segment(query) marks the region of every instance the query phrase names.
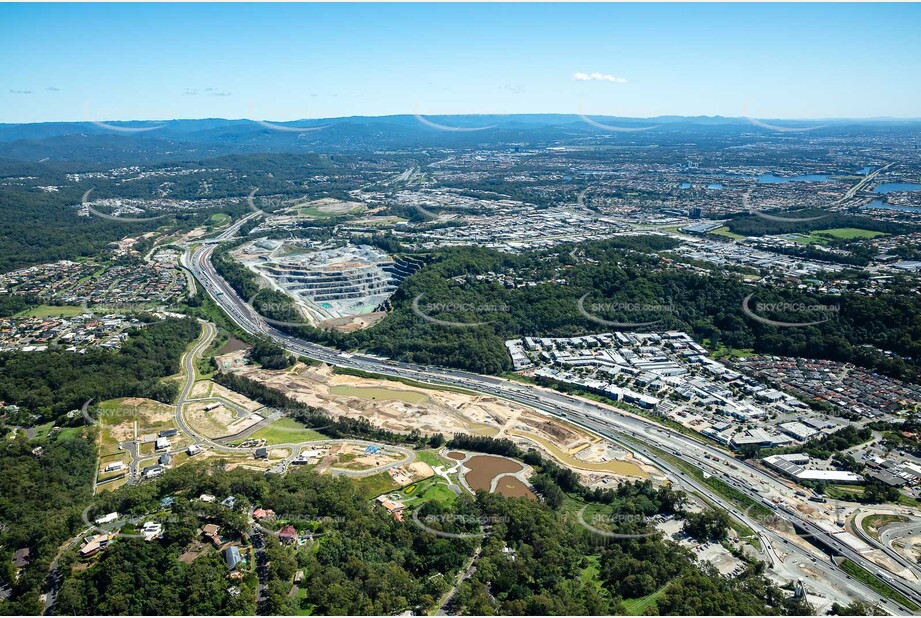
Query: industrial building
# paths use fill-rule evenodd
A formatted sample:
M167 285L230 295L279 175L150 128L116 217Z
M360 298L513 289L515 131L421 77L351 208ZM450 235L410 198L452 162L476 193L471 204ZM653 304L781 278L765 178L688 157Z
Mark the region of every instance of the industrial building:
M852 472L841 470L819 470L806 468L810 461L809 456L802 454L792 454L788 455L775 455L767 457L762 460L769 467L794 480L801 482L805 481L834 483L841 484L859 484L864 482L864 477Z

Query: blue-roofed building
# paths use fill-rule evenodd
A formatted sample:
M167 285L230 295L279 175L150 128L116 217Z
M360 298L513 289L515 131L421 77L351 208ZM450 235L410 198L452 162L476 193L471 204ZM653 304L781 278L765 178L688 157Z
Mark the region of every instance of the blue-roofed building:
M229 570L234 570L242 561L242 557L237 546L234 545L227 548L224 552L224 556Z
M168 508L173 505L175 501L174 497L169 496L161 499L159 503L161 508Z

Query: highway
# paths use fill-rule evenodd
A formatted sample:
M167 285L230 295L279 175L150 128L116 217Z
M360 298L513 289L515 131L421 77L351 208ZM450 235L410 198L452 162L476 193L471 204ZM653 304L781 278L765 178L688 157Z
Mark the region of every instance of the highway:
M906 523L887 526L885 532L881 533L879 541L866 533L862 523L863 519L877 513L871 512L862 512L858 511L854 516L851 523L854 531L864 542L880 550L895 562L910 572L921 581L921 565L907 558L892 547L892 541L903 536L909 536L921 533L921 521L915 520L910 520Z
M852 198L878 175L887 170L896 163L892 162L879 169L872 171L847 191L844 197L833 203L833 205L839 204Z
M267 336L292 353L337 366L439 385L457 387L518 402L577 424L641 454L671 475L679 484L692 489L726 510L756 532L768 546L780 546L807 565L817 556L789 542L713 492L710 488L691 479L644 447L651 446L671 454L723 480L756 502L763 505L842 557L847 558L872 573L880 571L878 567L798 511L783 503L777 505L769 499L792 494L790 488L776 478L720 449L643 418L618 409L552 391L499 378L455 370L409 364L371 356L343 352L307 342L282 332L267 323L216 273L210 259L215 247L207 244L183 255L183 263L195 276L208 294L240 328L252 334ZM893 614L912 614L910 610L882 596L849 576L832 562L823 556L822 576L851 595L877 604ZM886 584L921 606L921 593L914 584L887 576ZM779 559L769 548L768 553L776 568ZM814 577L815 587L824 588Z

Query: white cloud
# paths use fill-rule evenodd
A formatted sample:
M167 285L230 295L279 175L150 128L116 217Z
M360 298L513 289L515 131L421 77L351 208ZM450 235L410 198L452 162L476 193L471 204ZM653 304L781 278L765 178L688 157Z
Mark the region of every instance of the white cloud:
M573 79L576 81L603 81L613 83L627 83L626 79L608 74L604 74L599 72L594 72L590 74L578 72L573 75Z
M232 92L220 91L213 87L209 87L204 89L192 88L186 89L183 94L187 96L196 96L203 93L209 96L225 97L232 96Z

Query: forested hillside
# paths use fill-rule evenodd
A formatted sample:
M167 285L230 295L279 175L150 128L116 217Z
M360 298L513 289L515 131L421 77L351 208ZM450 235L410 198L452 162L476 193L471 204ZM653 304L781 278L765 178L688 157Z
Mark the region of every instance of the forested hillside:
M10 598L0 603L0 613L7 615L38 615L44 609L39 602L39 594L48 574L50 565L62 544L84 527L80 514L92 497L91 487L96 464L96 451L89 436L83 437L80 430L63 432L52 438L44 438L28 441L22 436L14 440L0 440L0 587L5 585L11 588ZM29 566L16 579L12 560L14 552L20 549L30 549Z
M98 401L124 396L146 397L170 403L178 392L178 385L162 378L179 372L179 357L200 332L200 326L196 321L186 318L158 320L129 331L129 338L117 351L93 349L82 355L55 349L40 353L18 352L0 352L0 401L19 406L23 413L36 414L46 420L58 420L62 414L79 408L90 399Z
M460 498L452 505L425 503L426 525L447 532L473 531L462 538L437 536L415 524L411 516L400 522L359 494L355 480L318 475L306 468L283 475L267 475L239 468L228 472L216 464L181 467L152 483L122 490L100 501L100 509L139 514L158 510L159 499L167 495L174 497L164 540L148 543L123 538L85 571L68 575L60 591L58 611L62 614L127 613L171 614L252 613L255 581L249 574L237 583L238 596L227 597L226 567L205 554L189 564L178 563L178 555L193 538L203 510L193 499L204 492L219 496L235 495L246 504L272 509L282 518L292 519L299 530L314 530L318 536L303 546L283 547L272 537L267 537L268 570L266 612L270 614L395 614L408 610L424 614L449 589L448 578L481 547L475 574L460 587L452 610L467 614L624 614L623 599L640 597L665 588L657 607L664 613L781 614L803 612L806 606L789 605L780 590L767 584L756 565L738 579L730 580L697 566L691 554L657 535L606 544L558 511L526 499L511 499L479 492L475 498ZM611 507L621 514L652 514L666 507L649 483L628 484L612 496ZM217 507L213 514L231 539L239 535L241 514ZM296 570L304 571L299 594L289 596ZM482 539L475 532L487 521L488 534Z
M908 292L871 297L849 293L831 298L815 296L787 288L753 288L715 268L706 275L670 268L661 258L644 252L670 248L673 241L660 237L637 237L590 243L560 250L532 252L514 255L470 247L440 250L431 264L407 279L391 299L392 310L382 322L367 330L346 334L306 327L288 327L290 331L311 340L347 349L363 349L413 363L446 365L486 373L498 373L512 369L504 340L524 336L572 336L601 332L610 329L579 312L579 299L588 294L582 306L602 305L596 316L604 320L644 322L657 319L656 329L683 329L712 348L752 349L756 352L850 362L904 379L918 381L921 355L921 298ZM778 328L753 321L742 312L742 299L754 292L756 302L809 305L833 304L840 307L833 320L804 328ZM219 272L247 299L258 290L253 274L223 255L214 259ZM261 293L253 305L268 317L289 322L293 313L280 305L278 293ZM488 273L502 273L540 283L513 288L481 278ZM413 306L437 308L430 317L462 324L453 326L427 321ZM779 320L806 321L810 316L778 314L767 316ZM662 308L651 315L631 308L645 305ZM272 303L260 303L262 294L271 295Z

